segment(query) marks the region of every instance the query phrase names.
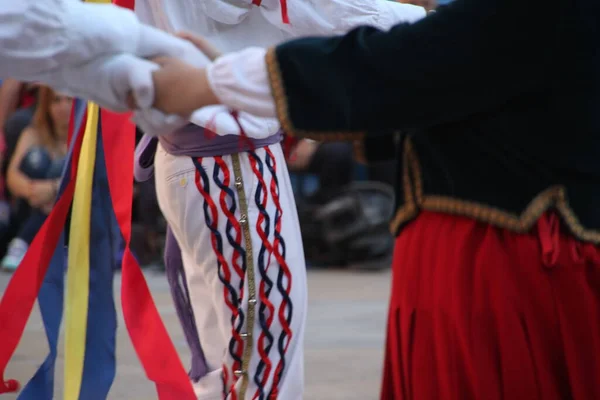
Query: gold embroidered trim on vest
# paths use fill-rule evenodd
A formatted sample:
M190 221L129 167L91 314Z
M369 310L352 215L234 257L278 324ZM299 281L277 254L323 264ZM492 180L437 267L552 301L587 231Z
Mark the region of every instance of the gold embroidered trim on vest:
M276 53L276 48L270 48L267 52L266 59L266 63L271 89L275 102L277 116L285 133L292 136L309 138L323 142L340 141L348 141L361 140L365 137L365 132L350 132L308 131L295 128L289 116L288 101L283 80Z
M559 213L570 230L576 237L584 241L600 244L600 232L585 228L580 222L568 203L565 187L558 185L552 186L541 192L534 198L520 215L512 213L487 205L471 201L458 199L447 196L425 195L423 191L421 170L417 155L412 146L411 140L407 137L404 144L403 161L403 173L402 180L404 195L404 204L398 209L390 227L393 234L397 234L401 226L415 217L419 210L424 210L462 216L470 218L502 228L521 233L528 232L535 224L542 214L551 208L555 208Z
M396 235L401 225L417 216L418 212L417 203L414 195L410 167L411 169L410 160L410 147L405 145L402 157L402 183L404 199L403 204L396 212L395 216L392 221L390 228L393 234Z

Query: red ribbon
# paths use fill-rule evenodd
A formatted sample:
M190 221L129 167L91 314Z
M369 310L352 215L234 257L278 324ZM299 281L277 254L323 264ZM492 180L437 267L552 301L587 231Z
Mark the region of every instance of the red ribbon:
M283 136L282 146L284 157L286 160L290 161L294 161L295 157L293 154L294 149L298 145L299 139L297 138L284 133Z
M196 400L191 382L156 308L142 271L130 249L133 188L133 174L135 139L135 127L129 120L129 115L117 114L101 109L102 133L108 182L115 215L125 242L125 248L122 264L122 280L121 295L124 320L134 347L149 379L155 382L160 400ZM113 0L113 4L133 10L136 0Z
M112 3L121 7L128 8L126 9L134 10L135 2L135 0L113 0Z
M125 248L122 267L122 284L121 291L122 305L125 323L135 349L149 379L155 382L160 400L196 400L191 382L156 308L142 271L130 250L133 186L133 171L135 139L135 126L130 123L128 115L117 114L101 109L102 133L105 150L105 159L108 181L113 207L120 229L125 241Z
M135 128L129 121L127 115L119 115L102 110L101 115L106 168L114 211L126 244L122 270L122 303L125 322L134 346L149 379L155 382L160 400L196 400L195 394L188 376L161 320L141 270L130 250L131 228L131 211L133 191L133 163ZM14 380L4 381L4 372L19 342L31 313L68 214L73 197L77 167L85 125L84 119L77 141L74 146L71 163L72 173L63 193L31 245L22 263L14 274L0 303L0 338L0 393L18 391L19 383Z
M290 24L288 13L287 5L287 1L285 0L280 0L281 7L282 19L283 23L288 24Z
M289 20L287 6L287 1L285 0L280 0L281 10L282 16L282 20L285 24L289 24ZM261 6L262 0L252 0L252 4L256 6Z

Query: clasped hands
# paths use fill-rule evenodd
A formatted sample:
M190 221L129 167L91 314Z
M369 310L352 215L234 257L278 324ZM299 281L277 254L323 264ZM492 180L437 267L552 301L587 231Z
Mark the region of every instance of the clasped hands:
M157 135L171 131L186 124L191 114L196 110L208 105L217 105L219 101L211 90L204 67L209 62L220 56L220 52L203 38L186 33L176 35L180 38L190 42L201 56L188 52L183 58L169 57L159 57L149 60L157 66L152 72L152 80L153 88L149 89L143 88L142 92L136 93L136 88L132 86L132 91L128 94L127 105L134 113L134 122L150 135Z

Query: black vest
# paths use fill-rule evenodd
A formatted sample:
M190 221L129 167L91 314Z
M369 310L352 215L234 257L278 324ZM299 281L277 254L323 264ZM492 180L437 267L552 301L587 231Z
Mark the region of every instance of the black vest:
M392 225L395 232L418 214L419 210L428 210L469 217L518 232L527 232L545 210L556 210L574 235L584 241L600 243L600 0L457 0L452 4L413 25L399 25L386 33L365 27L356 29L343 37L327 39L300 39L278 47L266 57L280 121L289 133L321 140L348 140L363 142L367 159L398 158L398 211Z

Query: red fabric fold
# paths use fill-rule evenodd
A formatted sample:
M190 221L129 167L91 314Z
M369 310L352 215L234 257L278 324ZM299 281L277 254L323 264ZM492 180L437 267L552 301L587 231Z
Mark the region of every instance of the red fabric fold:
M600 297L600 247L575 239L554 212L547 212L540 217L536 226L528 233L517 233L463 217L422 211L418 217L404 228L396 241L381 400L426 400L433 399L456 400L481 399L490 400L513 399L542 400L580 399L600 399Z
M102 109L101 114L103 140L105 151L105 160L110 193L115 214L125 242L125 248L122 264L122 286L121 291L124 320L134 347L149 379L155 382L160 400L196 400L192 385L158 312L140 267L130 250L133 186L133 174L135 127L129 120L129 115L113 113ZM113 0L113 4L133 10L135 5L135 0Z
M101 114L103 142L105 147L105 160L109 186L113 207L125 244L122 268L122 285L121 292L124 320L135 349L149 379L155 382L160 400L196 400L191 382L158 312L140 266L130 251L133 186L133 170L135 139L135 127L130 123L128 115L116 114L102 109Z

